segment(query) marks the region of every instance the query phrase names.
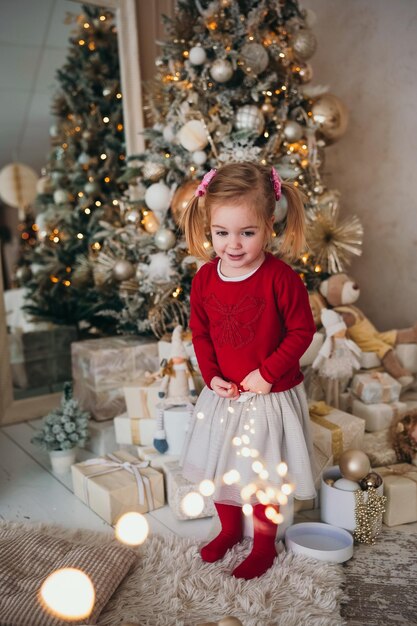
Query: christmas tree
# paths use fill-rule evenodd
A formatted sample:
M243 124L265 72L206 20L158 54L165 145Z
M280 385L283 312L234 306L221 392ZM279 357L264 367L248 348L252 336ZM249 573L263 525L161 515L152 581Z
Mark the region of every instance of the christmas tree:
M231 161L255 160L276 167L282 178L291 180L305 193L309 248L294 265L309 289L313 290L325 275L345 269L352 254L361 254L362 228L357 218L339 219L339 193L325 187L322 174L325 148L343 135L347 125L347 113L342 102L324 87L311 84L313 71L310 61L316 47L312 13L301 9L295 0L178 0L173 19L164 18L168 38L162 43L154 80L145 86L147 124L145 153L130 156L121 181L135 186L130 196L121 199L118 218L111 212L100 218L100 229L94 229L96 253L89 252L74 271L71 289L78 300L77 319L84 319L90 325L121 333L153 333L159 337L178 324L186 326L191 281L199 263L188 252L178 225L183 210L205 173L210 169ZM285 225L286 207L284 197L277 205L273 252L279 254L280 237ZM74 277L83 288L74 287ZM94 284L84 282L92 275Z
M25 271L24 276L28 293L27 310L38 318L48 319L57 323L78 323L85 321L87 328L93 324L97 310L103 308L95 289L91 260L100 249L105 236L100 222L110 222L116 229L119 217L119 200L126 186L119 181L125 157L122 106L122 94L120 89L117 36L112 13L86 6L78 17L72 17L75 24L65 65L57 73L59 88L53 100L52 109L57 121L50 129L52 148L42 178L38 181L37 214L35 227L38 243L24 254ZM106 326L106 318L100 317L101 325Z
M123 259L126 273L119 286L119 292L125 303L122 314L114 310L118 331L140 333L152 330L158 337L186 318L190 283L198 261L189 255L178 227L182 211L194 193L202 176L211 168L230 161L256 160L276 167L282 178L292 180L306 195L309 247L294 266L310 289L314 289L325 275L345 269L352 254L360 254L362 228L357 218L339 220L339 193L326 188L321 175L325 148L343 135L347 125L347 113L342 102L324 87L311 85L313 71L309 60L316 49L316 40L311 28L313 14L302 10L295 0L253 0L178 0L174 19L165 18L168 37L161 47L155 79L146 89L146 112L149 126L145 134L148 144L146 152L130 158L124 180L139 182L135 199L123 205L124 229L108 237L96 260L97 270L109 279ZM286 207L284 198L277 204L274 251L279 254L280 235L285 224Z

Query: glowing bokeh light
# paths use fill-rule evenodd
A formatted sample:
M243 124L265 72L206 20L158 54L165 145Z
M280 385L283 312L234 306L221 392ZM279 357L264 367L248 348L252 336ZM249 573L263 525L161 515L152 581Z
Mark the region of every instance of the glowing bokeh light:
M135 512L128 512L120 517L117 522L115 528L115 535L117 539L123 543L130 545L140 545L145 541L149 533L149 526L146 519L142 514Z
M79 619L88 617L91 613L93 609L95 600L95 592L94 587L90 579L85 573L78 569L74 568L64 568L55 571L46 578L41 587L40 592L40 596L44 606L48 610L55 616L65 619Z
M214 493L215 489L215 485L214 485L213 481L209 480L210 479L206 479L202 481L201 481L199 485L199 489L200 493L204 496L210 496Z
M242 510L242 511L245 516L249 516L252 515L253 511L253 506L247 503L243 505Z
M279 476L283 477L286 476L286 475L288 471L288 467L286 463L285 462L281 462L277 465L276 470Z
M190 492L185 496L181 502L181 507L185 514L191 517L197 517L203 511L204 507L204 500L200 493L194 492Z

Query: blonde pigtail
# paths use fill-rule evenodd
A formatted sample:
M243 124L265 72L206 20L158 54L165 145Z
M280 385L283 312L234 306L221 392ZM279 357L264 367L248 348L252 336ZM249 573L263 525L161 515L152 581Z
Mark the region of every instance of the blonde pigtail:
M286 182L282 182L282 191L287 201L288 207L286 221L286 226L281 247L281 251L282 255L294 260L299 257L302 252L306 250L306 227L304 203L303 202L305 198L304 194L291 183Z
M206 243L206 214L204 208L204 202L199 197L195 197L190 200L185 208L179 223L180 227L185 233L186 242L191 254L205 261L210 260L211 256L204 244Z

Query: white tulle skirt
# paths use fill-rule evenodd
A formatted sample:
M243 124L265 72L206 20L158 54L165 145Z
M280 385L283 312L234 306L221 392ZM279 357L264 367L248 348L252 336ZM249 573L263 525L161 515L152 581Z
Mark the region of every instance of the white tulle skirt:
M183 468L183 476L194 483L206 479L212 480L216 488L214 499L223 503L241 505L248 501L242 499L241 492L242 487L251 483L280 486L282 481L277 472L277 465L283 461L287 464L289 480L296 486L294 494L297 499L310 499L316 496L312 470L313 456L310 432L310 419L304 387L302 383L292 389L282 392L253 396L244 402L234 401L221 398L206 386L197 401L180 461ZM232 470L237 470L239 477L238 481L226 485L223 476ZM254 461L260 461L266 473L260 475L253 467Z

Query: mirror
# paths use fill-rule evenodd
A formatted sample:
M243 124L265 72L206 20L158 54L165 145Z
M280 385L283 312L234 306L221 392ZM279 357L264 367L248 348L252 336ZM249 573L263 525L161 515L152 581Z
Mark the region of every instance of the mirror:
M118 35L124 121L127 155L144 151L144 143L141 133L143 129L141 76L148 79L154 75L154 60L157 53L156 40L163 35L160 14L172 15L175 0L157 0L151 4L146 0L90 0L88 4L110 9L115 13ZM6 424L43 416L58 404L62 393L53 388L38 387L35 395L31 397L31 392L22 388L13 388L13 380L19 373L11 362L16 355L16 345L10 345L10 338L7 333L4 293L3 271L0 274L0 423ZM76 5L78 0L61 0L56 4L61 6L61 17L63 9L76 14L79 9ZM44 106L49 107L50 97L45 99ZM57 68L64 62L61 56ZM65 42L65 53L67 48L67 36ZM49 150L49 136L48 143L45 150ZM14 11L17 17L20 11ZM142 62L140 67L139 56Z

